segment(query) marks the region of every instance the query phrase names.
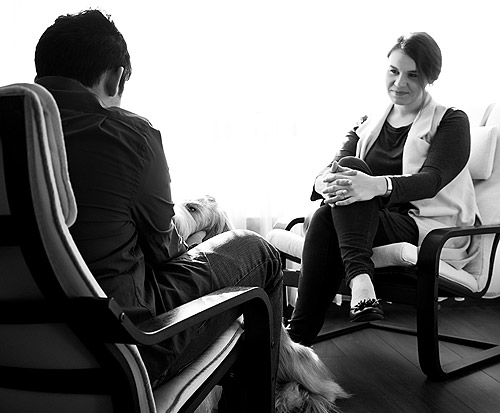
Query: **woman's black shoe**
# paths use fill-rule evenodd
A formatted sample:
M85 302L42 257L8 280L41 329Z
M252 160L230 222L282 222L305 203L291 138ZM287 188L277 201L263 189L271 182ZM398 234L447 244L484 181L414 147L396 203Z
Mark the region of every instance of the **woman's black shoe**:
M378 299L363 299L353 307L351 307L350 311L349 318L351 322L361 322L379 320L383 319L384 315L382 307Z

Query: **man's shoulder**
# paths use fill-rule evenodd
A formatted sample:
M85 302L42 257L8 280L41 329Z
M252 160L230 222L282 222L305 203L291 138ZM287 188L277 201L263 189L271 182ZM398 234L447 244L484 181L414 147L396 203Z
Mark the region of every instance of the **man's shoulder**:
M89 123L94 125L98 123L100 128L109 132L114 129L128 130L127 135L136 136L146 140L152 137L158 137L159 133L151 124L147 119L143 117L119 107L104 107L100 102L97 96L87 89L79 82L73 79L55 76L42 77L36 82L47 88L56 100L62 115L70 113L76 113L88 119Z
M136 134L147 141L151 139L161 139L160 132L152 126L148 119L119 107L105 108L107 120L109 122L120 124L128 129L132 135Z
M142 127L154 129L150 121L146 118L134 113L119 107L111 107L106 109L111 113L111 117L115 118L118 120L122 120L128 123L135 124Z

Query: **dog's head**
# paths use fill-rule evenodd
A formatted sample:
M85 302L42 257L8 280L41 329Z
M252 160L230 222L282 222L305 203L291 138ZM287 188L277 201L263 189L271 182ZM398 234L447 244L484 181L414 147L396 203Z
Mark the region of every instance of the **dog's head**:
M173 219L180 235L185 239L197 232L202 231L206 232L205 240L226 231L232 230L233 226L226 212L220 208L214 197L206 195L199 198L188 200L174 206L175 215Z

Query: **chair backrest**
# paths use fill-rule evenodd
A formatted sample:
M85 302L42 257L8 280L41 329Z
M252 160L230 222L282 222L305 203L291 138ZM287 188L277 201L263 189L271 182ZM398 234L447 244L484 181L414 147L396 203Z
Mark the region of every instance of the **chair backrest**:
M487 108L479 126L471 128L471 159L469 165L475 186L478 204L482 219L483 224L495 224L500 223L500 210L498 207L498 196L500 193L500 143L498 142L500 138L500 104L491 104Z
M479 126L471 128L471 158L469 166L474 182L477 202L483 224L500 224L500 209L497 204L500 198L500 104L493 103L488 106L480 122ZM497 252L494 262L497 263L493 268L493 272L488 289L484 297L489 298L494 298L500 296L500 253ZM483 256L483 266L489 265L489 255ZM493 238L492 236L486 236L486 245L491 245ZM481 288L484 281L478 280ZM484 280L486 275L483 271L482 277Z
M67 228L76 218L76 206L67 171L64 143L58 109L51 95L40 85L20 84L0 88L0 410L8 412L112 412L155 412L151 389L144 366L134 346L94 341L72 325L71 316L75 310L70 303L76 297L105 298L105 294L92 276L75 246Z

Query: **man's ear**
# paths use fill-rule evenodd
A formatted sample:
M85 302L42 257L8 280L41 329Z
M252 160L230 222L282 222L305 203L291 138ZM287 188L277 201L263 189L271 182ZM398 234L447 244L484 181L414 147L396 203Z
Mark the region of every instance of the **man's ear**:
M106 72L105 83L105 91L109 97L113 98L119 94L119 89L120 81L124 73L124 69L121 65L118 69L114 70L110 70Z

